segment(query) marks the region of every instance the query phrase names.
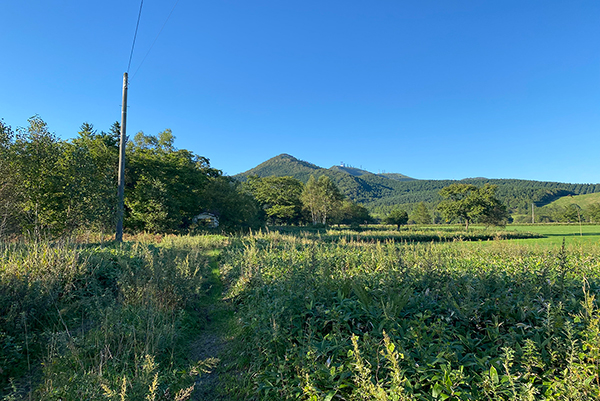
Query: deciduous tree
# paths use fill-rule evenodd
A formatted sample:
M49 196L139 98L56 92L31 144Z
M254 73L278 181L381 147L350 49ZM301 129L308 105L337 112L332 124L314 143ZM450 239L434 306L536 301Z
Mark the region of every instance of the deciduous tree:
M257 176L249 176L247 184L252 194L261 205L269 219L271 223L298 224L302 216L302 202L300 198L304 187L301 181L289 176L281 177L267 177L261 178Z
M366 224L370 223L374 221L368 210L362 205L348 200L343 200L340 205L340 206L331 217L331 221L335 224Z
M386 216L385 221L388 224L396 225L399 232L400 226L403 225L407 224L408 220L408 213L404 210L396 208L397 209L394 209Z
M492 225L502 225L508 216L506 208L495 196L496 186L487 184L479 188L470 184L452 184L439 191L440 195L446 199L439 204L438 208L448 220L457 219L461 220L465 222L465 229L468 230L470 223L474 221Z
M310 212L312 223L315 224L320 223L327 224L327 219L340 207L343 196L329 177L323 175L317 180L311 175L305 187L301 197L304 207Z

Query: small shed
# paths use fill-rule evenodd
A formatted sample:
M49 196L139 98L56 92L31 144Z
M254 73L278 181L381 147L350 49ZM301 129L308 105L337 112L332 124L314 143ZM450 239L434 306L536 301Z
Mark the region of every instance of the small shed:
M201 226L215 228L219 226L219 222L217 216L211 213L205 212L204 212L192 218L192 222Z

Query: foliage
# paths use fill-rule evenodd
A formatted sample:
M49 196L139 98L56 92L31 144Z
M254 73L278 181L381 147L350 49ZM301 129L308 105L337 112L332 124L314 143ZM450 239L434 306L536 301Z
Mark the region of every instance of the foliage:
M303 190L301 197L304 207L309 211L313 225L318 223L327 224L327 219L333 215L339 210L343 196L328 176L320 176L317 180L311 175Z
M345 199L341 203L339 208L335 210L330 220L334 224L356 225L373 223L375 220L371 216L368 210L364 206Z
M260 206L253 196L244 189L241 183L229 177L220 176L216 177L210 177L208 183L203 189L201 196L204 208L219 217L219 227L229 231L243 229L258 229L264 225L264 215L261 213Z
M303 191L304 185L297 179L290 177L270 177L260 178L257 176L249 176L247 182L252 194L262 206L270 220L271 224L298 224L302 217L302 203L300 197Z
M600 291L600 248L568 248L550 251L505 244L499 241L483 244L406 244L341 240L329 243L310 238L269 233L244 238L239 246L230 247L223 258L223 271L230 284L230 294L238 306L243 331L240 340L240 370L247 372L249 399L366 400L405 399L431 400L596 399L599 395L597 366L600 361L599 327L600 315L595 295Z
M47 125L40 117L34 116L28 120L29 126L18 130L14 145L15 166L14 171L20 187L19 193L21 197L20 208L23 212L22 227L31 233L39 235L47 231L54 234L64 230L67 220L65 202L68 198L64 190L62 169L60 161L64 148L55 135L49 132Z
M21 201L21 194L17 176L15 173L15 162L14 133L10 127L0 120L0 238L17 233L19 229L20 211L19 205Z
M420 202L413 211L412 218L417 224L431 224L432 222L432 218L427 207L424 202Z
M400 226L403 225L407 224L408 220L408 213L405 211L401 209L393 209L386 217L385 222L388 224L396 225L398 230L400 230Z
M83 123L76 138L66 141L61 141L38 115L28 119L28 126L17 130L16 136L9 126L0 120L0 238L25 234L39 239L73 235L86 230L109 232L114 230L117 201L117 180L119 123L113 124L109 132L97 132L91 123ZM166 130L157 136L149 136L140 132L127 147L125 205L125 227L130 232L144 231L159 232L187 232L192 228L194 216L209 210L223 218L222 227L229 230L262 226L262 216L254 200L241 186L222 176L221 172L211 167L208 159L183 149L175 149L173 132Z
M504 225L508 215L505 207L495 196L496 187L487 184L479 188L470 184L453 184L440 190L440 195L447 199L438 205L438 208L448 220L457 219L464 221L468 231L469 222L476 221L489 225Z
M164 239L161 244L132 242L116 247L82 247L70 243L54 244L40 242L28 244L18 243L0 245L0 375L0 395L4 399L100 400L109 399L187 399L204 362L189 358L189 343L203 327L196 311L205 294L204 286L209 273L206 252L225 245L224 237L205 237Z
M174 137L170 130L166 130L157 137L145 135L141 132L136 135L133 142L128 144L127 151L128 163L126 167L126 212L125 227L139 231L144 230L154 232L172 232L189 227L194 216L204 209L202 202L201 193L211 177L219 176L220 172L210 167L208 159L198 156L187 150L178 150L174 148Z
M591 203L587 208L585 212L591 222L600 222L600 203Z

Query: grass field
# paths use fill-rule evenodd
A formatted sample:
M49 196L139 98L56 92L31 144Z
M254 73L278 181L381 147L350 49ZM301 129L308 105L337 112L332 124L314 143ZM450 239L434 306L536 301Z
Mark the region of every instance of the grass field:
M584 209L593 203L600 203L600 193L594 193L590 194L571 196L564 196L554 201L547 205L548 207L560 206L562 207L571 205L572 204L576 204Z
M433 227L402 232L381 230L273 230L240 236L137 236L122 244L40 243L0 244L0 397L4 400L312 400L588 400L600 398L600 231L599 226L583 226L581 238L578 225L510 226L506 229L544 234L545 238L506 239L490 230L473 230L472 241L454 227ZM418 242L419 236L436 231L441 239Z
M512 241L522 244L534 244L555 245L559 246L564 238L567 243L576 245L585 244L600 244L600 225L596 225L584 224L580 226L579 224L536 224L534 225L509 225L506 229L510 231L525 232L534 232L542 235L546 238L532 239L516 239Z

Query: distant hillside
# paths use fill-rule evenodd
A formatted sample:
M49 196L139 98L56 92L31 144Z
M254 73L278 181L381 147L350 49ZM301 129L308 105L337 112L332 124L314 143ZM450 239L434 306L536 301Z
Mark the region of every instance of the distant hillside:
M479 186L489 183L498 186L497 195L512 212L527 212L533 203L540 207L565 196L600 193L600 184L575 184L509 179L469 178L461 180L418 180L396 173L374 174L365 170L350 167L336 166L326 169L287 154L283 154L272 158L250 170L233 177L243 181L250 175L256 175L261 177L272 176L292 176L305 183L312 174L316 177L323 175L329 176L347 197L363 204L373 212L383 215L397 205L410 211L417 203L424 202L433 207L442 200L437 191L453 183L469 183Z
M388 178L400 181L407 181L414 180L414 178L409 177L405 175L398 173L382 173L378 175L384 176Z
M357 177L369 174L389 178L400 181L407 181L414 180L414 178L409 177L405 175L398 173L385 173L375 174L365 170L359 169L354 167L342 166L333 166L328 170L335 171L345 172L353 176Z
M552 202L547 205L549 207L563 207L575 204L585 209L591 204L596 203L600 203L600 193L593 193L589 194L572 196L565 196L558 199Z

